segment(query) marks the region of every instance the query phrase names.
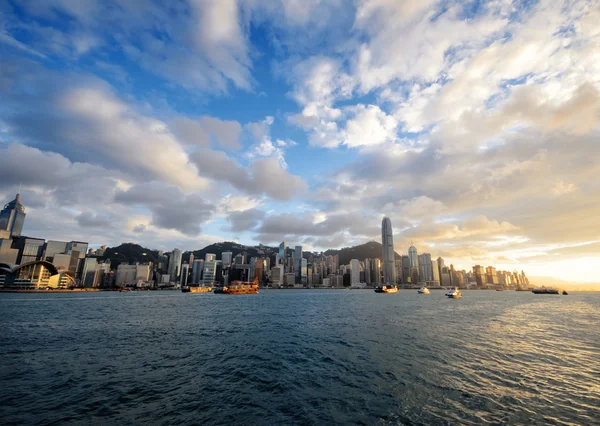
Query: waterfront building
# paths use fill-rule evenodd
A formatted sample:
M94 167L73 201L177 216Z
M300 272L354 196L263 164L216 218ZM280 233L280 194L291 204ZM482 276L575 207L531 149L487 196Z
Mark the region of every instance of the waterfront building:
M303 258L302 258L300 262L300 283L305 287L308 283L308 263L307 259Z
M361 283L360 276L361 269L359 260L353 258L350 262L351 285L358 285Z
M0 264L14 265L17 264L17 260L19 252L19 250L12 247L12 239L8 238L9 239L0 239Z
M88 257L83 260L81 279L81 286L84 287L89 288L93 287L95 274L96 270L97 260L95 257Z
M419 270L419 260L417 250L412 244L410 248L409 246L408 254L410 265L410 269L411 281L414 285L420 281Z
M286 258L286 243L284 240L279 246L279 259L281 263L284 263Z
M213 259L208 261L205 259L203 272L202 277L202 283L206 285L212 285L215 281L217 277L217 261Z
M201 282L203 269L204 265L204 260L202 259L195 259L192 265L192 282L193 284L197 284Z
M75 287L74 277L70 273L60 272L48 261L38 260L11 267L8 265L0 265L0 288L6 288L28 290L50 288L60 288Z
M473 267L473 272L477 286L482 287L486 285L487 280L484 267L480 265L476 265L474 266Z
M411 280L411 274L410 261L408 256L407 255L403 255L402 257L401 255L402 263L402 282L405 283L409 283Z
M226 268L231 266L232 265L233 253L231 252L222 252L221 255L222 262L223 268Z
M437 260L433 260L431 261L432 273L432 280L433 282L437 282L437 285L440 285L440 276L439 271L438 264Z
M20 194L17 192L15 199L5 205L3 210L0 211L0 231L4 231L7 238L14 236L19 236L21 235L26 215L24 206L20 201Z
M137 265L130 265L125 263L118 265L117 269L116 282L116 287L124 287L128 285L132 285L136 283L137 269Z
M422 253L424 254L418 255L418 259L419 275L421 280L426 282L433 281L433 277L432 264L431 254L427 253Z
M285 286L289 287L293 287L295 283L295 274L293 273L286 273L284 278L284 282Z
M43 239L20 236L20 237L13 238L12 247L18 250L17 264L22 264L31 262L39 260L42 260L43 247L45 242Z
M206 252L204 261L206 262L215 261L216 259L216 254L211 253L207 253Z
M441 268L440 281L441 286L446 287L448 287L452 285L450 271L448 267L445 266Z
M234 261L234 265L241 265L245 264L245 260L244 256L240 253L239 253L235 256Z
M189 264L187 263L183 263L182 265L180 281L180 287L184 287L188 285L189 273Z
M496 268L492 266L488 266L486 269L486 283L489 284L496 285L500 282L498 282L498 277L497 273Z
M296 281L297 283L301 283L302 267L302 261L303 255L302 246L295 246L295 249L293 253L293 257L294 273L295 273L297 278Z
M168 273L170 277L171 281L176 281L180 275L182 259L182 252L179 248L175 248L169 257Z
M42 259L52 262L55 255L58 254L63 254L67 252L67 246L68 242L64 241L58 241L50 240L46 242Z
M271 270L271 283L274 285L278 286L283 285L284 276L284 272L283 265L275 265Z
M381 260L377 258L375 258L371 260L371 283L376 286L380 284L381 282Z
M384 217L382 221L382 250L383 270L384 284L396 284L395 267L395 255L393 241L393 234L391 221L388 217Z
M442 270L445 266L444 258L438 257L437 261L438 267L438 273L440 280L440 285L441 283Z

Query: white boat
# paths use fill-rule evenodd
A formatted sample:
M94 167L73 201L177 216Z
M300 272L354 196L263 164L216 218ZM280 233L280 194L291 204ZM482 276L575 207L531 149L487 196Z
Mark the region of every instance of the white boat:
M459 287L454 287L447 291L446 296L449 298L459 298L463 296L458 288Z
M430 290L426 287L423 287L417 291L419 292L417 293L422 294L430 294Z

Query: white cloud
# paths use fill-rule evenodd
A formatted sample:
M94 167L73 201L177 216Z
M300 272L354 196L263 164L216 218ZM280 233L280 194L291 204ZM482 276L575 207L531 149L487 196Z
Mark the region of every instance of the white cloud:
M89 88L80 88L67 91L61 98L59 106L64 112L70 115L70 120L63 129L65 137L73 144L85 144L87 149L98 153L126 170L161 178L185 188L203 189L207 187L208 182L197 174L196 168L188 162L188 156L176 139L169 131L165 123L159 120L142 115L107 91Z

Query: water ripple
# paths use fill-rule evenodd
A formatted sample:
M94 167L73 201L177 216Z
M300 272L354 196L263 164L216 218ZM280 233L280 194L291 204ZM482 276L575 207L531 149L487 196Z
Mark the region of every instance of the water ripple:
M27 295L0 294L0 354L2 358L0 381L0 418L3 424L121 424L202 425L261 424L453 425L500 424L557 425L600 424L600 332L600 294L578 293L564 297L548 297L516 292L465 292L463 299L450 302L435 292L426 298L407 292L384 296L364 291L266 291L256 296L243 297L195 296L169 292L135 294Z

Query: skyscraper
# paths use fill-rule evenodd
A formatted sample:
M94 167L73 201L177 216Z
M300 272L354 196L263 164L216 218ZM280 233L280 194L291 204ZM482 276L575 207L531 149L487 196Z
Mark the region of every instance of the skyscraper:
M176 247L170 255L169 260L168 273L170 276L171 281L176 281L180 274L181 269L182 255L182 251Z
M232 263L233 252L222 252L221 255L223 267L230 267Z
M361 281L360 280L360 273L361 269L359 260L355 259L350 260L350 264L351 284L354 285L359 285Z
M417 268L417 270L419 266L419 262L417 250L414 246L412 244L408 251L409 261L410 259L410 265L411 269L413 268Z
M302 250L302 246L295 246L294 255L293 253L294 272L296 275L296 281L297 283L301 283L301 279L302 257L303 257Z
M279 246L279 258L281 263L284 264L285 264L286 252L286 244L284 240Z
M24 206L20 203L20 194L17 193L15 199L4 206L4 209L0 213L0 231L7 231L9 236L20 236L21 234L26 214Z
M395 265L395 256L393 242L393 234L391 221L388 217L384 217L382 221L382 250L383 270L384 284L396 284Z

